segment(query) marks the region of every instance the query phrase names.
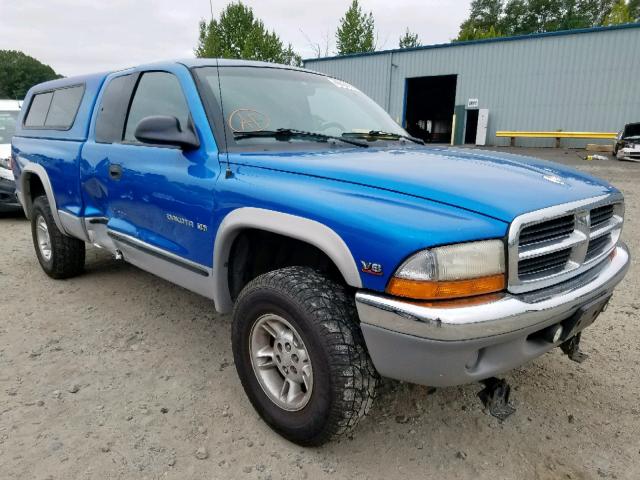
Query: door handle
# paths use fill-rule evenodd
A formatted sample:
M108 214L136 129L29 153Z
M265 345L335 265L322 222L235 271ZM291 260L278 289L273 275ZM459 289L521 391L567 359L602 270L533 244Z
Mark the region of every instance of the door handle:
M114 179L115 180L119 180L122 176L122 169L121 165L115 164L110 164L108 169L110 178Z

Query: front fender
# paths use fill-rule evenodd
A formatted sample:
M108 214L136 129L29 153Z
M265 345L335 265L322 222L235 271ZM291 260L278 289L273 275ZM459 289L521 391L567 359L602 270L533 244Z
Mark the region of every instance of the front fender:
M347 245L337 233L322 223L302 217L267 209L251 207L245 207L234 210L225 217L218 229L215 240L214 253L214 300L217 310L224 312L230 311L233 305L228 286L228 260L234 240L241 231L248 228L268 231L300 240L315 246L326 254L334 263L341 273L347 284L357 288L362 288L361 279L354 259Z
M214 269L217 280L216 290L227 283L226 275L229 245L222 234L231 224L237 235L241 225L253 227L262 222L272 231L309 242L324 251L336 264L348 283L358 288L383 291L396 268L406 257L419 250L434 246L469 241L505 237L508 226L506 222L463 209L408 195L379 188L243 165L238 167L233 177L218 182L221 215L214 251ZM364 272L359 268L361 262L378 264L383 269L379 272ZM228 290L217 296L217 309L230 302ZM231 220L235 210L245 210L236 220ZM338 254L326 248L328 243L333 247ZM264 215L266 210L275 214Z

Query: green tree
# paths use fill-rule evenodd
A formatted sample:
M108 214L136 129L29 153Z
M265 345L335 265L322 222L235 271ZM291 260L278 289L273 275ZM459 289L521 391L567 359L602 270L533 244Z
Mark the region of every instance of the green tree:
M413 33L407 28L405 32L399 39L399 48L411 48L421 46L421 41L420 43L419 37L417 33Z
M51 67L40 62L34 58L19 51L9 50L0 50L0 98L9 99L23 99L29 88L36 84L46 81L61 78Z
M619 0L614 3L611 10L604 20L604 25L612 25L617 24L630 23L634 21L628 4L623 0Z
M580 27L587 27L601 25L610 12L616 0L575 0L577 4L578 15L581 15L583 19L583 23Z
M454 41L466 41L477 40L500 37L503 36L501 32L497 31L492 25L488 30L484 30L471 25L467 25L462 28L457 39Z
M339 55L375 51L375 27L372 13L364 13L359 4L358 0L353 0L345 14L340 20L340 24L336 33L336 42Z
M197 57L244 59L266 61L297 66L301 65L301 57L295 53L290 43L286 47L276 33L267 29L262 21L254 17L252 9L241 2L228 4L222 12L219 19L213 19L208 23L202 20L199 25L199 40L194 52Z
M462 23L457 40L469 40L504 35L517 35L583 28L613 23L622 23L626 21L633 21L640 16L640 0L629 0L629 2L614 0L474 0L471 5L469 18Z
M640 22L640 0L630 0L629 3L629 10L632 18L634 22Z
M460 41L486 38L493 33L497 36L500 36L500 19L503 12L503 0L472 0L470 8L470 13L468 19L461 24L459 33L456 40Z
M496 28L499 24L500 19L504 8L502 0L473 0L470 9L470 15L468 21L470 21L476 28L487 31L492 27Z
M528 4L527 0L509 0L504 7L504 14L500 21L500 26L505 35L518 35L530 33L534 30L535 26L531 24L531 18L529 15Z
M529 33L539 33L553 31L560 29L563 16L563 11L562 0L528 0L528 10L525 21L529 29Z
M567 30L586 27L591 25L591 22L588 17L589 13L582 6L578 0L563 0L562 6L563 10L559 18L558 29L563 30Z

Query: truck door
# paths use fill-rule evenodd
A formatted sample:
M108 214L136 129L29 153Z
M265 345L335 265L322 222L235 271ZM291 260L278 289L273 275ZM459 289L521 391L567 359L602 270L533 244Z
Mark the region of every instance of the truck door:
M215 198L214 187L220 170L214 142L209 131L199 129L194 119L201 122L206 118L188 71L146 71L130 74L133 78L116 77L105 88L95 123L95 137L83 148L82 181L86 197L87 215L104 218L108 234L116 245L126 245L132 256L140 251L164 260L195 270L200 266L210 268L212 264L214 231L212 225ZM176 117L183 128L193 121L202 146L197 149L186 151L176 147L144 144L137 140L134 134L137 125L144 118L159 115Z

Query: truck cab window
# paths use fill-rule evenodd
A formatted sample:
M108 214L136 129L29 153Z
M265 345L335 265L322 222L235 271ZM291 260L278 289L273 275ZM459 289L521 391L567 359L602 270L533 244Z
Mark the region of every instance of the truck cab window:
M84 86L81 85L68 88L62 88L54 91L53 98L44 124L45 128L62 129L67 129L71 127L73 123L84 93Z
M34 95L24 123L28 127L43 127L50 105L53 96L53 92L48 92Z
M59 130L67 130L73 125L75 118L84 94L84 85L76 85L34 95L24 123L25 127Z
M96 143L118 143L122 141L123 137L125 121L129 104L130 98L138 76L137 74L130 74L117 77L111 80L106 87L101 102L96 122L95 131Z
M126 125L124 140L128 142L137 142L134 133L139 122L146 117L158 115L177 117L182 128L186 128L189 117L189 109L178 80L174 75L166 72L149 72L143 74L139 82L132 101Z

